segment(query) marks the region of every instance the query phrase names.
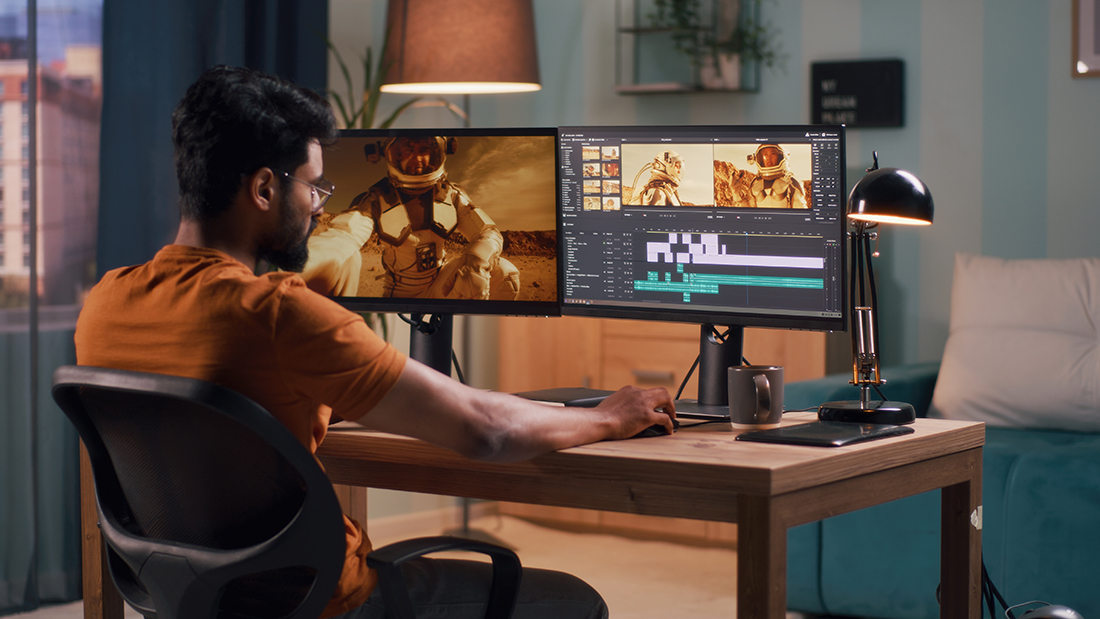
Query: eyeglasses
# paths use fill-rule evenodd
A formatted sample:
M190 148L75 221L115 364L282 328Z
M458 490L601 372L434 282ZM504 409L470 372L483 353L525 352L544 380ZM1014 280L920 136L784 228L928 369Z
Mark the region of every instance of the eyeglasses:
M322 180L322 185L318 186L296 177L284 171L273 170L292 180L305 184L311 188L311 195L312 207L311 214L317 214L322 210L325 204L335 190L335 185L327 180Z

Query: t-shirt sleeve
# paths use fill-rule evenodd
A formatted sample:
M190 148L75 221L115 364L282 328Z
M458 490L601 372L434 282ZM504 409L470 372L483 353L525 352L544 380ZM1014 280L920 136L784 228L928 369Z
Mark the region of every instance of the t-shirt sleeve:
M336 415L349 420L357 419L369 412L394 385L404 368L406 357L369 328L363 318L325 297L307 289L299 279L288 280L280 302L275 331L276 351L284 378L299 395L330 407Z

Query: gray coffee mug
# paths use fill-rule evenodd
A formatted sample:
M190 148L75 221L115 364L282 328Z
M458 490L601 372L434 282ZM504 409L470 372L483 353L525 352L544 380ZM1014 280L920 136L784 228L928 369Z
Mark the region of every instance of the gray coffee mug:
M783 366L748 365L728 367L728 387L730 418L732 426L736 429L763 429L779 427L783 410Z

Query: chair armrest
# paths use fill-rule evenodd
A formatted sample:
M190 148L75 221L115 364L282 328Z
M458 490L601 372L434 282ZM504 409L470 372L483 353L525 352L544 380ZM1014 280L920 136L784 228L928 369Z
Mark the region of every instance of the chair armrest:
M493 561L493 579L486 614L486 619L506 619L512 615L518 596L522 573L521 563L515 552L501 546L464 538L448 536L436 536L410 539L394 543L372 551L367 557L367 564L378 571L379 582L388 613L400 619L414 619L411 601L404 583L399 566L408 560L433 553L447 551L470 551L488 555Z
M926 417L939 371L940 362L936 361L893 366L882 368L881 375L886 382L880 387L889 400L907 402L913 405L918 417ZM822 403L833 401L859 400L859 390L856 386L849 384L853 374L849 373L835 374L817 379L788 383L784 390L784 401L786 410L798 410L815 408Z

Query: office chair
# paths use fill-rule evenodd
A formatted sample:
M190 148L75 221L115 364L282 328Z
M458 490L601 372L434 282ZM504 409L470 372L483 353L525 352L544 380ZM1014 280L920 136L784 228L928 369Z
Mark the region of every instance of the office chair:
M54 372L52 395L84 441L92 466L100 528L106 542L108 569L125 601L148 619L215 618L312 619L318 617L333 593L343 566L346 544L340 508L331 484L312 455L287 429L260 406L239 393L208 382L179 377L82 366L62 366ZM487 617L507 618L514 608L521 574L519 560L510 550L465 539L440 537L409 540L375 550L367 559L378 571L385 604L399 619L414 617L400 577L399 564L414 557L443 550L472 550L491 555L494 575Z

